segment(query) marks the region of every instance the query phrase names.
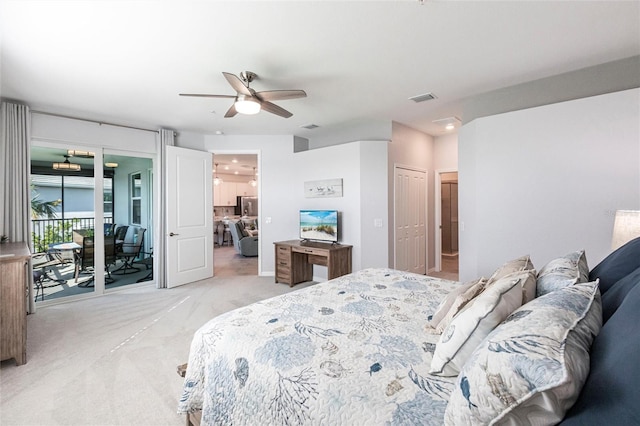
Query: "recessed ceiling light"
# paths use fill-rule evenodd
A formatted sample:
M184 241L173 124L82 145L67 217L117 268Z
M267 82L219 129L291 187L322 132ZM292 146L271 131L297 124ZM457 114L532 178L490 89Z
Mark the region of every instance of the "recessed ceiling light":
M444 126L445 130L450 131L455 129L461 122L461 121L458 117L452 116L453 117L442 118L444 119L433 120L433 123L443 126Z

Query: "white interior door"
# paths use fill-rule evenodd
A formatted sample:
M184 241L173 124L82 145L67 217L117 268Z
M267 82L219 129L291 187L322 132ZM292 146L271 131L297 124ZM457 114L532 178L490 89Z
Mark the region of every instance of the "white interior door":
M395 174L395 267L397 269L426 275L426 172L396 166Z
M167 233L166 237L167 287L173 287L213 276L213 244L212 169L212 157L210 153L169 146L166 150L167 166Z

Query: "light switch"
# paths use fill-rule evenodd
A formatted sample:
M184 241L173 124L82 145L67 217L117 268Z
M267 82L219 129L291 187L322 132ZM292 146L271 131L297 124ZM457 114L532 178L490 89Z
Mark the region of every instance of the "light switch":
M378 218L379 219L374 219L374 227L379 227L377 228L383 227L383 220Z

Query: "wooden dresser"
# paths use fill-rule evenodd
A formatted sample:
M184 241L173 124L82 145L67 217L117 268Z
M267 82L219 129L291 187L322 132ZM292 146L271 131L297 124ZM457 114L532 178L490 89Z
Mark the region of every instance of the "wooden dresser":
M27 302L27 286L30 281L28 277L28 262L31 255L26 242L0 244L0 360L15 359L17 366L26 363L26 344L27 326L26 322Z
M352 246L348 245L303 241L298 240L275 242L275 281L289 284L290 287L298 283L313 280L313 264L327 266L328 280L350 273L352 268Z

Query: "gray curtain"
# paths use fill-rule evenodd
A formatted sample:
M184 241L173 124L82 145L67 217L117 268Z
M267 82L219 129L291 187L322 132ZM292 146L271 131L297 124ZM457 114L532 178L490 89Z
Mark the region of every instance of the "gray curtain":
M157 288L167 288L166 275L166 261L165 263L166 249L167 221L166 220L167 198L166 194L167 190L166 179L166 146L175 146L175 131L167 129L160 129L159 134L159 142L160 146L158 150L160 162L160 210L159 214L160 236L160 241L155 243L154 251L154 255L158 260L158 267L156 283Z
M26 241L30 247L31 218L30 205L30 153L31 123L29 106L7 102L2 102L0 109L0 158L2 168L1 175L0 195L2 200L2 205L0 209L0 235L5 235L13 242ZM29 301L28 312L35 312L35 303L33 297L33 282L29 287Z

